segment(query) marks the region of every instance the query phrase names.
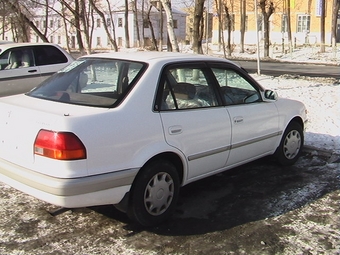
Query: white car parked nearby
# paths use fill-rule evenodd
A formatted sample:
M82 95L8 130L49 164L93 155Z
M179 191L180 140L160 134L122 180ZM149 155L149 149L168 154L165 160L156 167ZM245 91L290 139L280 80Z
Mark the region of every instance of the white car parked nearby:
M241 68L227 60L206 56L175 53L146 52L117 53L83 56L45 81L29 93L0 98L0 177L2 181L21 191L52 204L68 208L113 204L128 214L131 219L144 226L156 225L166 219L175 207L180 187L189 183L268 155L275 155L280 164L287 165L295 163L299 157L304 143L304 129L306 120L306 108L301 102L279 98L275 92L264 89Z
M10 95L18 94L27 92L38 85L44 80L59 70L70 64L74 60L67 52L57 45L48 43L11 43L0 43L0 97Z

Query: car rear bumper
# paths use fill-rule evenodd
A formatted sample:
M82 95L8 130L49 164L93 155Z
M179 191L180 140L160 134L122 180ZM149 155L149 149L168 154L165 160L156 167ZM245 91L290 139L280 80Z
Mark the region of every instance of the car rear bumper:
M67 179L48 176L16 165L4 160L0 159L0 180L16 189L49 203L60 206L70 208L83 207L97 205L112 204L116 204L120 202L124 196L130 189L132 183L139 169L131 169L104 174L77 178L71 178Z

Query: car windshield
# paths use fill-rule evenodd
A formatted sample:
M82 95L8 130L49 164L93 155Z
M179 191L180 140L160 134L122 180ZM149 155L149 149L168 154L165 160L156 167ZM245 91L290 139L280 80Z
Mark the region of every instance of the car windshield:
M142 74L146 67L145 63L127 61L123 60L92 58L83 58L75 61L70 65L59 71L36 88L26 95L34 97L61 102L66 103L102 107L114 107L120 103Z

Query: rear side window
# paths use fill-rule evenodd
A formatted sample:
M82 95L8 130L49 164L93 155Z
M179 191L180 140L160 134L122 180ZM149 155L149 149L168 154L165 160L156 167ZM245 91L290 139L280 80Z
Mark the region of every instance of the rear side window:
M191 67L189 62L186 66L178 66L168 67L163 73L163 78L160 85L161 92L160 93L161 102L156 106L156 110L177 110L195 108L205 108L219 105L217 98L216 93L206 68L204 65L193 64Z
M38 46L34 47L34 52L36 65L40 66L47 65L57 64L66 63L68 60L66 56L56 47L49 45L45 45L47 46Z

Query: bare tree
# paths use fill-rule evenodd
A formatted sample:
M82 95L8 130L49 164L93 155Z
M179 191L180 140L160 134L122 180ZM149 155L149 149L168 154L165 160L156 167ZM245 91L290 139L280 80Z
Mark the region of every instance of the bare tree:
M136 29L137 43L137 47L140 47L141 45L140 33L139 28L139 23L138 21L139 13L137 5L137 0L134 0L133 3L134 22L135 24Z
M203 16L204 8L204 4L205 0L195 0L194 15L193 30L192 47L194 52L199 54L203 54L202 43L203 34L202 25L202 23L204 27L204 20Z
M171 4L170 0L160 0L166 14L167 20L167 26L168 38L170 42L172 47L172 51L179 52L179 48L178 44L174 30L173 17L171 9Z
M227 2L224 2L224 7L225 15L227 26L227 31L228 35L227 40L227 53L228 57L230 57L232 52L231 43L231 34L233 23L233 21L231 17L230 12L228 7Z
M291 21L291 5L290 0L287 0L287 27L288 41L290 53L291 53L293 49L292 50L293 41L292 43L292 38Z
M340 0L333 0L333 7L332 20L331 35L332 47L334 52L336 52L336 47L337 29L337 20L338 14L340 10Z
M113 45L115 51L118 51L118 48L114 38L112 36L108 28L108 25L111 25L111 23L108 24L107 19L106 21L105 15L96 5L95 1L93 0L89 0L90 3L92 7L97 13L100 17L102 21L106 34L111 44L112 45ZM100 8L103 9L103 7Z
M325 7L326 9L325 0L321 0L321 11L320 30L320 48L320 52L323 53L325 52L325 16L326 12Z
M107 5L108 7L109 13L111 24L112 29L113 43L112 41L113 45L111 46L113 46L115 51L118 51L117 40L116 41L115 25L114 20L112 14L113 13L112 10L110 2L110 0L106 0Z
M264 24L263 22L264 32L264 58L269 57L269 53L270 41L269 37L270 35L270 24L269 20L271 15L274 13L275 9L274 4L272 1L268 0L260 0L259 3L259 7L260 7L263 18Z
M147 20L151 31L151 35L152 39L151 37L152 49L153 49L157 51L158 51L156 38L155 37L154 28L153 30L153 25L150 18L151 8L152 10L153 5L150 5L149 8L147 15Z
M129 31L129 25L128 21L129 11L129 5L128 0L125 0L125 11L124 15L125 19L124 29L125 33L125 46L126 48L130 48L130 44Z
M228 57L226 55L225 45L223 29L222 9L222 1L220 0L215 0L216 9L218 18L219 26L218 33L219 31L219 44L222 43L223 52L224 54L224 58Z
M19 2L18 1L4 0L3 1L17 16L20 20L21 21L28 25L44 42L48 42L48 40L46 36L39 30L26 14L22 12L19 6ZM27 32L27 28L26 31L24 32Z
M242 53L244 53L244 46L245 38L246 20L246 0L240 0L240 20L241 18L240 23L240 45L241 43L240 48L241 46L240 51Z

